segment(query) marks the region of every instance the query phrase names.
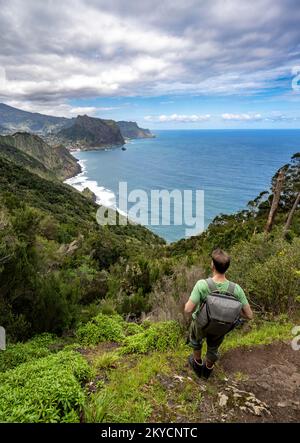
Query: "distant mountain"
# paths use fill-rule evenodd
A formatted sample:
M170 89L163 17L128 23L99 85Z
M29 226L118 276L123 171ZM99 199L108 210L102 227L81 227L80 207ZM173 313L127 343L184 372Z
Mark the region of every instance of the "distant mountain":
M57 136L62 139L63 142L78 144L80 148L84 149L92 148L101 148L105 146L122 145L125 143L119 127L115 121L111 120L105 120L98 118L94 118L84 115L76 118L71 126L58 132Z
M79 148L99 147L124 144L124 138L130 139L135 138L149 138L153 136L149 129L140 128L136 122L128 121L117 121L89 117L85 115L74 118L55 117L41 114L28 112L0 103L0 133L6 135L13 134L20 131L33 133L45 137L48 142L52 144L58 144L62 142L69 144L78 144Z
M130 121L118 121L117 124L119 127L121 131L122 136L125 138L133 139L138 138L153 138L154 136L149 129L141 128L138 126L136 122Z
M51 147L39 137L33 134L19 132L12 135L0 136L0 154L22 166L26 167L41 176L54 177L64 180L75 175L80 172L80 167L77 161L64 146Z
M56 132L67 125L71 125L73 120L62 117L57 117L49 116L37 113L33 113L25 111L0 103L0 132L11 133L18 131L22 131L45 134Z

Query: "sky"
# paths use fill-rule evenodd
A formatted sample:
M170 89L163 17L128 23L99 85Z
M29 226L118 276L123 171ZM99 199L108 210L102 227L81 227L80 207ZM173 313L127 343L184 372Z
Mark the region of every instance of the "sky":
M135 120L143 127L154 129L300 128L300 11L299 0L157 0L62 0L0 0L0 102L26 110L60 116L72 117L82 114L118 120Z

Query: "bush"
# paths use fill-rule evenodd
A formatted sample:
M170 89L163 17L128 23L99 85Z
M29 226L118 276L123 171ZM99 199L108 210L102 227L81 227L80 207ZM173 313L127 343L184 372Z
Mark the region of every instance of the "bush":
M124 321L121 316L117 315L117 314L110 316L102 314L99 314L86 324L78 328L76 333L77 337L82 345L87 346L96 345L102 342L107 341L118 342L122 342L125 336L124 333Z
M80 383L85 381L92 375L89 367L87 363L79 353L72 351L62 351L55 354L27 363L22 364L16 368L0 374L0 422L28 422L32 423L43 422L78 422L81 408L85 401L85 395Z
M47 356L52 352L49 349L49 345L54 344L56 339L53 335L49 334L43 334L25 343L19 343L8 346L5 352L0 352L0 372L2 372L13 368L23 363Z
M128 353L135 353L144 354L153 351L164 351L174 349L177 347L182 335L182 331L178 322L174 321L166 321L168 322L154 323L148 328L142 332L128 337L124 341L124 346L121 350L121 353L127 354Z
M263 311L268 311L276 314L289 312L290 313L294 312L300 304L299 294L300 278L300 238L295 238L291 244L279 237L271 238L267 239L263 234L253 237L252 241L247 243L243 242L235 247L232 252L233 263L230 273L230 278L234 279L242 286L249 298L250 303L252 302L255 307Z
M136 323L132 322L128 323L125 324L125 335L128 336L134 335L140 333L144 331L144 327Z
M178 264L174 267L174 271L172 275L162 277L155 285L152 292L149 297L149 302L152 307L152 311L146 316L154 322L173 320L178 321L182 326L187 326L187 322L183 312L183 308L189 297L194 286L199 279L206 277L198 258L198 264L194 266L188 267L184 264Z

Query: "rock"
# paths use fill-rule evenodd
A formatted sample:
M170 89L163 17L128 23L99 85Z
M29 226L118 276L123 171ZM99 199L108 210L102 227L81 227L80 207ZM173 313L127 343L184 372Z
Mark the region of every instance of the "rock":
M277 407L284 408L288 406L289 405L285 402L279 402L277 405Z
M97 200L97 196L87 187L83 189L82 194L87 198L91 200L92 200L95 204Z
M184 381L184 377L183 376L175 375L174 374L174 379L175 379L182 383Z
M219 392L218 396L219 394L219 406L221 407L225 407L227 404L229 397L226 395L222 393L220 394Z

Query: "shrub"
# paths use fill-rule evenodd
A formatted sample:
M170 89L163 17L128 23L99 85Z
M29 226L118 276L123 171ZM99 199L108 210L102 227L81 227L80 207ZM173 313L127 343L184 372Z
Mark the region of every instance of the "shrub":
M85 360L79 353L72 351L62 351L55 354L30 362L22 364L16 368L0 374L0 422L29 422L33 423L42 422L78 422L81 408L85 401L85 395L80 383L87 380L91 375L91 370Z
M230 278L237 280L241 285L249 297L250 302L263 311L268 311L276 314L289 312L291 313L299 307L300 265L300 242L299 238L295 238L291 244L281 238L269 239L262 235L253 238L251 242L247 243L244 242L235 247L232 252L233 264L230 274Z
M136 323L132 322L129 322L125 324L125 335L128 336L134 335L140 333L144 331L144 327Z
M123 314L128 314L132 316L136 317L140 316L143 312L149 312L150 308L149 297L142 294L142 290L141 290L137 292L139 293L135 293L129 296L124 296L121 303L120 303L118 311Z
M187 301L196 282L200 279L205 277L202 265L198 263L197 266L188 267L184 264L179 264L175 267L172 275L165 276L158 281L155 285L152 292L149 297L149 301L152 307L151 312L146 316L154 322L173 320L177 321L185 327L187 322L183 314L184 305Z
M137 334L127 337L124 342L124 346L121 350L121 353L135 353L144 354L153 351L164 351L176 348L182 336L182 331L178 322L174 321L166 321L168 322L154 323L148 328Z
M8 346L5 352L0 352L0 372L2 372L13 368L23 363L27 362L43 357L48 356L51 352L49 349L49 345L54 344L55 340L56 340L54 336L50 334L43 334L25 343L19 343Z
M121 316L116 314L111 316L100 314L95 317L89 322L85 325L79 327L76 334L81 344L86 346L95 345L105 341L122 342L125 336L124 333L124 321Z

